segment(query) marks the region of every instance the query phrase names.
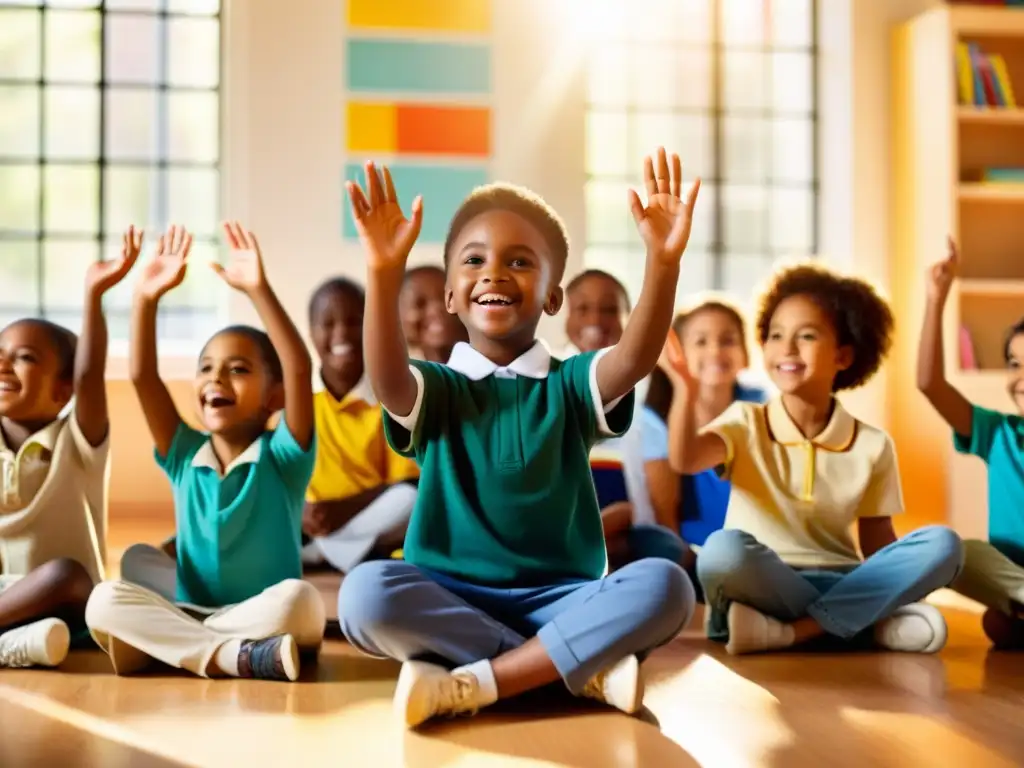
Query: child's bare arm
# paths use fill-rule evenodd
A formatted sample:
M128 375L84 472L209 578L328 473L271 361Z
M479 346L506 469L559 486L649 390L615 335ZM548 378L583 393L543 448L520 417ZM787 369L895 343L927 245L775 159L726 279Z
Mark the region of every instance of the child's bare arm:
M140 280L136 287L131 316L129 357L130 375L159 456L166 457L181 420L170 394L159 376L156 334L156 318L159 299L168 291L179 285L185 276L188 255L192 244L192 236L182 227L172 226L159 242L156 255L143 267Z
M284 390L284 419L290 433L303 450L308 449L313 438L314 426L312 380L312 362L306 345L266 279L259 245L254 235L236 222L224 224L225 233L232 252L232 261L226 268L216 264L211 265L229 286L246 294L252 302L281 361Z
M658 148L657 169L651 157L645 158L644 173L648 201L646 209L634 191L630 191L631 210L647 249L645 276L640 297L619 343L600 359L596 372L598 388L604 403L609 403L627 393L654 368L658 358L658 348L649 343L651 338L662 339L669 330L674 306L681 259L690 234L693 211L700 185L699 178L690 188L684 201L680 199L682 170L678 155L671 155L671 168L664 148Z
M942 417L958 435L970 435L972 431L973 409L971 403L946 379L944 367L942 316L945 304L958 265L958 254L956 246L950 238L948 258L932 266L929 274L927 304L919 346L917 366L917 386Z
M411 413L417 399L417 382L409 368L409 356L400 323L398 302L407 259L419 233L422 222L422 200L418 197L413 201L411 219L405 218L398 203L395 189L388 167L383 167L383 183L373 163L366 163L367 187L365 191L354 181L346 182L354 220L366 253L368 269L365 312L363 327L366 370L375 395L387 411L397 416L405 416Z
M105 375L108 344L108 330L102 306L103 295L125 277L137 260L141 248L143 233L131 226L124 235L121 258L93 263L87 272L82 329L75 360L74 383L75 419L82 434L91 446L99 446L106 438L109 428Z

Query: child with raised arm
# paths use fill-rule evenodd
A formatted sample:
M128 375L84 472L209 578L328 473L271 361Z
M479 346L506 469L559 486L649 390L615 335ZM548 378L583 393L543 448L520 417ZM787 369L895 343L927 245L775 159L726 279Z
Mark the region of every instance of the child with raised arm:
M917 379L918 387L951 428L956 451L980 457L988 467L988 541L970 540L964 542L964 569L952 588L988 607L981 624L997 649L1024 649L1024 450L1021 439L1024 427L1024 350L1024 320L1009 329L1004 347L1008 393L1019 413L1010 414L989 410L971 403L945 378L942 330L942 314L959 261L956 245L950 239L948 257L933 266L928 277L927 306L919 349Z
M308 306L312 342L320 360L320 375L324 388L313 397L317 436L317 458L307 491L302 531L312 540L302 550L304 566L327 565L346 573L365 559L389 556L403 545L408 520L416 498L415 481L420 471L414 461L392 451L385 438L381 409L366 396L362 337L365 302L364 291L358 284L343 278L331 278L316 288Z
M104 577L110 442L105 380L108 339L102 304L103 295L125 277L137 258L142 235L131 228L124 234L121 258L94 263L87 269L81 338L44 319L17 320L0 331L0 489L0 557L4 569L0 579L0 667L56 666L65 660L72 634L85 636L84 608L94 584ZM61 416L70 401L74 407Z
M156 319L159 298L184 280L192 236L174 226L160 240L155 257L144 266L133 300L130 359L131 376L155 444L155 458L170 480L174 491L177 535L177 565L158 550L137 545L124 555L121 580L98 584L87 603L86 620L96 642L107 652L118 675L140 671L152 658L206 677L225 676L295 681L299 672L299 650L317 650L325 628L325 608L315 588L301 580L300 533L303 499L315 457L311 359L305 345L268 283L256 238L236 223L224 225L232 256L229 266L211 265L228 285L250 297L268 332L236 325L214 334L200 354L195 382L195 408L205 431L199 432L183 422L157 370ZM267 422L283 406L284 412L275 429L267 431ZM137 561L151 560L151 572L143 572Z
M559 311L568 242L558 216L535 194L509 185L490 185L472 192L454 216L445 246L447 310L460 315L471 343L457 345L447 366L410 361L399 327L398 301L406 260L422 224L422 202L414 200L411 220L404 219L389 172L367 164L367 191L350 181L347 189L368 260L367 319L364 329L368 375L385 410L386 434L394 447L415 456L421 468L420 490L406 539L405 562L381 561L360 564L343 582L339 596L339 621L348 640L365 653L404 661L394 699L397 714L410 728L438 715L471 713L498 700L562 680L572 694L593 698L632 713L641 707L643 695L640 657L670 640L687 624L693 609L693 590L681 567L664 559L642 560L606 577L606 555L599 511L589 469L588 452L600 435L620 435L629 427L633 411L633 388L655 365L659 350L647 340L664 337L670 321L682 254L688 238L697 184L680 200L680 160L660 150L656 164L645 160L647 207L631 192L631 209L648 251L642 295L620 342L606 351L556 359L534 335L541 316Z
M834 394L863 385L876 372L891 345L893 319L889 307L866 282L814 265L801 265L776 272L760 306L755 326L768 373L781 394L764 405L737 401L705 428L698 432L696 406L698 383L683 359L672 368L676 393L670 413L670 460L675 471L692 475L715 467L732 484L724 528L708 536L696 563L708 606L707 633L734 654L783 649L825 636L849 640L871 631L875 643L891 650L928 653L943 648L947 625L936 607L916 602L953 581L962 563L962 543L949 528L931 525L897 540L890 517L904 510L893 442L884 432L850 415ZM850 527L858 525L860 554L854 546Z

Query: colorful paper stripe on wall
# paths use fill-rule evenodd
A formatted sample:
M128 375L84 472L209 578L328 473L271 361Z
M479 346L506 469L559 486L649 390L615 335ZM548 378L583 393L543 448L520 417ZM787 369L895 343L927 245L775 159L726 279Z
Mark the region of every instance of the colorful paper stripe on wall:
M347 19L349 27L368 29L422 30L461 33L488 33L491 27L491 2L483 0L347 0Z
M481 107L441 106L417 104L400 104L349 102L347 106L347 148L349 152L375 152L429 155L451 155L471 157L488 157L491 149L490 130L490 109Z
M464 198L476 187L488 182L488 173L486 167L425 165L397 162L388 164L404 212L408 216L413 198L422 194L424 202L424 219L419 241L423 243L443 243L452 217ZM345 167L345 180L357 180L365 187L365 173L363 164L350 162ZM357 238L347 194L344 201L344 237Z
M395 92L470 95L487 95L491 88L491 55L489 45L365 39L349 39L347 43L346 69L349 91L387 93ZM383 4L390 0L377 0Z

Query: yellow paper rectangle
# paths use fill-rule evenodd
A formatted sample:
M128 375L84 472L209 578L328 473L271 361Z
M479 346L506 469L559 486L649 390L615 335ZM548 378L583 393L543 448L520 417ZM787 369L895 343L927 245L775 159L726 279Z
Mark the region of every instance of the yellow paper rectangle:
M349 152L393 152L397 150L397 110L394 104L378 103L348 102L347 107L347 138L346 145Z
M491 0L390 0L347 0L347 21L351 28L411 30L425 30L447 32L475 33L480 34L489 32L491 27Z

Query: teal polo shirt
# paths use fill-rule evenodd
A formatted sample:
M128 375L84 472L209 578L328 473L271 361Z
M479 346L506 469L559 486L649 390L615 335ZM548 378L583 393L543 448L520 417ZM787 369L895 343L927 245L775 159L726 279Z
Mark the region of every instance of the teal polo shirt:
M529 586L600 578L606 573L606 553L599 508L589 465L589 450L600 437L621 435L629 428L633 412L633 392L606 407L601 404L594 373L599 353L582 354L558 361L540 341L510 365L502 369L464 342L456 346L447 365L414 361L411 366L419 388L416 403L408 416L397 418L385 412L385 431L391 447L404 455L414 457L421 468L417 499L405 541L404 556L409 563L472 583L495 586Z
M973 406L971 434L967 436L954 434L954 443L956 451L980 457L988 466L989 541L1002 553L1018 564L1024 565L1024 441L1024 418Z
M175 501L177 536L177 600L206 607L220 607L239 603L286 579L301 578L301 521L305 491L315 463L315 439L305 451L295 440L282 417L277 427L258 438L221 474L207 435L181 423L164 458L157 454L156 461L171 481Z

